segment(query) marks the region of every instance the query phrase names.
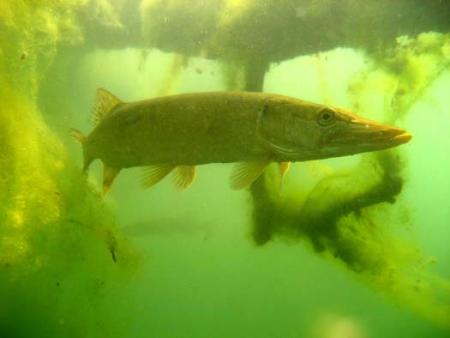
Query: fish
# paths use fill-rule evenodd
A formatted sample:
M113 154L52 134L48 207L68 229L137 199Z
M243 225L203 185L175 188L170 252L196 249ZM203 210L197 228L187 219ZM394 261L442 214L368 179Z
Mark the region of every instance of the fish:
M256 92L205 92L171 95L133 102L125 102L101 87L97 92L96 100L91 118L94 128L88 136L76 129L71 129L71 135L81 143L84 157L83 169L84 173L95 159L103 161L103 194L107 193L120 171L132 167L144 167L142 186L148 189L173 172L176 188L186 190L196 178L197 166L212 163L234 163L231 178L231 188L242 189L251 185L264 171L267 166L274 162L279 163L280 175L285 175L290 163L344 156L387 149L406 143L412 138L411 134L400 128L361 117L345 109L310 102L282 95Z

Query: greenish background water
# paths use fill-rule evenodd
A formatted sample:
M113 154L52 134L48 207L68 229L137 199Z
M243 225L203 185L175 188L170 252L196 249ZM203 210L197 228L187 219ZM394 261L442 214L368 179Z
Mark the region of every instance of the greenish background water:
M393 151L402 160L399 172L405 183L394 203L377 203L363 210L364 218L343 219L361 231L361 246L389 263L387 269L374 273L352 270L341 257L334 257L331 249L319 254L313 250L309 238L276 233L264 246L254 244L253 198L250 191L232 191L229 186L230 165L214 164L199 167L197 182L186 192L179 193L168 178L149 190L140 188L140 169L123 171L104 200L100 195L101 163L95 163L87 177L80 175L81 150L67 132L71 126L90 132L89 115L97 88L102 86L126 101L177 93L245 88L247 60L215 60L199 53L188 58L151 46L115 46L114 28L140 4L140 10L159 2L70 1L66 3L7 1L0 5L0 60L1 84L0 184L0 337L153 337L157 338L258 337L356 338L371 337L449 337L450 314L450 204L450 158L449 35L445 30L390 40L390 52L373 53L364 48L349 48L349 43L271 63L265 75L264 90L326 104L347 107L367 117L395 123L413 133L413 141ZM285 191L273 202L293 208L301 203L322 179L347 172L355 177L355 186L363 185L357 175L367 173L366 179L376 181L378 169L359 165L376 159L371 154L294 164L286 178ZM105 35L87 28L103 20L110 33ZM231 9L252 6L252 1L227 1ZM312 16L315 2L300 2ZM183 4L179 12L186 22L192 20ZM111 250L117 255L117 263L112 260ZM211 50L221 45L218 38ZM281 7L295 2L283 1Z
M137 337L310 337L324 322L336 320L336 331L347 330L356 337L396 337L406 335L413 337L442 336L449 334L419 319L400 304L395 304L359 282L357 278L332 262L317 257L302 245L277 241L261 248L254 247L249 236L251 203L247 192L230 191L228 180L231 166L214 164L200 167L196 183L186 192L178 193L169 178L146 192L138 184L139 170L130 170L121 174L107 201L113 205L119 220L138 247L144 251L145 268L136 290L142 309L133 326ZM402 125L414 134L414 141L400 150L408 158L407 182L399 203L410 216L407 232L428 255L439 258L432 268L448 278L449 249L445 239L449 236L450 209L436 201L450 191L447 170L450 123L447 92L450 73L443 73L410 110ZM349 81L365 68L363 55L351 50L336 50L318 60L322 74L317 74L316 57L298 58L273 67L266 78L266 89L271 92L279 92L318 102L329 100L338 105L348 106L347 90ZM137 51L109 53L99 52L86 58L86 73L81 73L81 78L89 77L92 88L87 87L85 97L91 96L100 83L114 92L123 92L132 100L146 97L140 91L152 90L151 83L164 75L168 56L156 52L149 55L143 71L135 70L139 55ZM192 64L181 73L177 86L181 92L224 89L220 79L207 71L220 72L215 63L193 59ZM87 73L101 65L116 64L129 59L129 67L124 67L105 81L103 74ZM359 156L322 161L333 167L352 166ZM296 163L287 178L287 184L299 174L311 164ZM126 75L141 85L136 92L122 82ZM386 219L387 225L394 232L405 227L402 223ZM201 67L205 74L196 74L194 66Z

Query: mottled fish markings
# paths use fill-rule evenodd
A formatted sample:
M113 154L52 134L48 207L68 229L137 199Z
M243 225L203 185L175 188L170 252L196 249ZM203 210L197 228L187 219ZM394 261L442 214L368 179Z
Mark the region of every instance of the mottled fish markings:
M245 92L210 92L175 95L128 103L122 101L104 89L99 89L91 120L95 127L87 137L74 128L70 131L83 146L85 172L94 159L100 159L104 165L103 192L107 193L119 171L131 167L145 167L142 185L148 189L174 171L174 184L181 190L187 189L196 178L196 165L212 163L236 163L231 176L231 186L236 189L245 188L258 178L267 166L273 162L279 163L281 177L285 175L291 162L329 158L385 149L408 142L411 138L410 134L401 129L362 118L343 109L326 106L279 95Z

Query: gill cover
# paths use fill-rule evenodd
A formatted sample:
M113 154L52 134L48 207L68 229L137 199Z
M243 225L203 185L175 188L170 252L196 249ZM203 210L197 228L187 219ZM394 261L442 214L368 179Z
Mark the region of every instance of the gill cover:
M283 107L278 105L273 105L268 102L264 102L263 108L258 117L257 126L257 131L260 136L269 146L273 151L281 155L287 156L296 154L296 152L294 144L290 142L287 133L289 129L288 125L289 119L286 112L283 115Z
M300 159L305 156L307 157L318 150L323 131L327 127L321 126L318 122L318 117L325 106L314 104L304 101L285 98L278 99L265 103L259 117L257 127L260 137L267 142L271 149L276 153L287 159Z

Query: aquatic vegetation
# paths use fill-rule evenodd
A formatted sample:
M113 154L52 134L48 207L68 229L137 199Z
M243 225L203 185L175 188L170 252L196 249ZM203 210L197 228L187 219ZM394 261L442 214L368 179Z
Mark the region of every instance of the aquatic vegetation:
M397 111L396 116L401 117L401 112L406 113L409 109L417 100L434 80L450 67L450 35L433 32L419 34L415 39L404 36L397 39L397 44L391 55L384 60L378 60L379 65L384 65L387 70L394 75L393 78L397 80L394 96L392 100L392 111Z
M222 71L223 81L227 90L244 90L246 83L245 68L241 64L234 62L222 62Z
M362 161L353 169L335 171L320 177L312 188L306 191L300 186L285 185L281 194L276 175L269 173L252 186L252 194L254 205L252 237L257 245L262 245L278 237L290 241L306 241L314 251L339 261L374 288L408 306L429 319L443 325L450 324L450 282L427 271L426 260L413 243L409 243L398 231L393 231L386 223L386 218L400 226L406 219L394 217L404 184L404 168L407 162L399 150L365 155ZM387 63L391 67L375 62L363 73L358 76L350 87L349 92L357 111L364 111L364 107L370 107L392 122L397 122L408 113L411 106L439 73L448 68L450 60L447 50L449 35L429 33L407 39L407 47L401 38ZM392 72L393 64L403 70Z
M329 0L323 1L301 0L210 0L206 2L188 2L181 0L143 0L140 6L139 11L142 22L142 34L147 45L171 52L177 52L188 56L201 55L214 59L238 61L244 63L258 63L277 62L299 56L309 54L342 46L372 50L381 50L398 36L411 32L419 32L434 30L447 31L448 21L444 14L447 5L440 3L434 3L427 6L419 6L408 0L399 0L394 3L388 0L364 2L349 0L337 2ZM366 28L367 24L372 28L369 32Z
M112 337L121 336L128 322L126 316L114 311L114 306L130 304L118 294L126 292L121 283L125 283L135 272L139 261L138 255L117 231L113 216L98 194L94 193L68 155L61 142L46 124L37 105L36 98L40 84L60 45L79 43L83 38L75 13L86 1L40 1L2 1L0 7L0 40L5 42L0 45L0 98L2 105L0 112L0 233L0 297L4 305L0 311L2 337L57 336L73 337L106 335Z
M179 78L182 68L186 67L187 61L188 63L188 58L182 55L174 55L173 59L167 72L162 82L158 91L158 96L162 96L170 94L173 92L173 88Z
M140 268L140 257L116 228L114 215L80 170L56 132L66 135L66 123L51 127L46 123L54 117L65 123L71 108L69 92L74 91L78 60L93 50L157 48L175 56L160 84L152 82L161 95L174 92L179 75L192 56L216 60L224 67L224 81L228 89L262 90L265 73L272 63L341 46L365 49L369 66L355 79L348 91L354 110L366 116L398 124L432 81L449 68L449 34L432 33L413 34L430 30L448 32L447 3L438 1L422 7L409 0L354 1L238 0L183 1L175 0L112 1L108 0L0 0L0 275L0 298L5 305L0 308L1 337L53 336L58 337L124 337L131 319L132 292L128 292L127 285ZM290 243L306 242L313 252L340 264L363 282L404 306L415 310L431 321L445 325L449 323L449 282L428 271L427 260L403 231L404 223L410 221L403 200L403 189L407 186L408 159L401 151L364 156L354 167L342 170L316 163L294 168L286 184L280 185L278 168L273 168L251 187L254 211L253 238L258 246L280 238ZM299 168L306 168L309 179L303 182ZM152 236L167 229L154 226ZM401 35L393 49L389 48L391 41ZM320 77L326 75L318 63ZM185 227L170 229L183 233ZM324 98L331 101L331 94L326 92Z

